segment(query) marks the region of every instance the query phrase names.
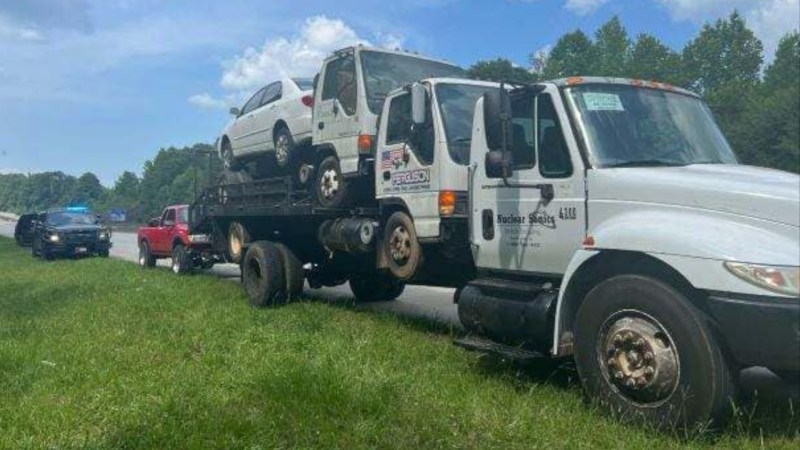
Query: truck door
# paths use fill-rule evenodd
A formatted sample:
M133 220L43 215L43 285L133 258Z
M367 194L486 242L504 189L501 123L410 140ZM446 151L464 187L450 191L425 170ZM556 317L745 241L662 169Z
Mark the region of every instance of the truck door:
M521 272L543 274L563 274L574 251L580 246L585 235L585 188L582 164L563 105L555 87L551 86L538 94L529 94L512 98L512 147L514 174L508 181L512 184L553 184L555 196L551 201L543 200L540 189L520 187L507 187L502 179L487 179L481 155L472 155L477 168L473 171L471 228L473 243L477 244L475 252L478 269L489 269L501 272Z
M426 107L428 119L425 125L412 129L411 106L411 93L405 92L389 99L380 129L385 130L379 137L376 165L376 197L380 199L392 197L402 199L408 207L413 218L418 237L436 237L439 233L438 192L439 188L438 179L434 176L435 138L430 105Z
M321 76L321 94L318 101L314 103L313 123L315 144L330 143L335 147L340 159L343 172L350 172L357 167L358 158L357 147L358 123L356 114L358 86L355 55L351 53L329 61L326 65Z
M171 253L171 244L170 240L171 232L175 225L176 216L174 208L168 208L163 214L159 226L155 228L152 238L151 247L154 253L163 254L167 254Z

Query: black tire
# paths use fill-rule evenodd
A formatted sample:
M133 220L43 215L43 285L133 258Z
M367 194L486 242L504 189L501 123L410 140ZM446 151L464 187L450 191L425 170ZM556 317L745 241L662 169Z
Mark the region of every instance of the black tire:
M107 258L110 256L110 252L107 248L106 250L102 250L98 252L98 256L102 258Z
M230 143L227 139L223 139L220 155L222 162L224 168L231 171L239 171L242 167L239 161L234 157L232 147Z
M228 238L228 255L231 262L237 263L241 261L242 256L242 250L251 240L251 236L245 227L240 222L232 222L229 227Z
M387 221L385 226L382 247L383 256L388 263L388 268L392 276L400 280L408 281L415 275L422 259L422 251L418 240L413 222L406 213L398 211L392 214Z
M289 129L284 125L279 125L275 131L273 141L274 149L275 163L278 169L283 172L287 172L292 166L295 159L295 144Z
M305 280L305 275L302 263L290 249L280 242L274 245L280 254L285 276L285 296L288 301L294 300L302 294Z
M405 286L405 282L394 278L390 275L381 273L366 275L355 275L350 278L349 283L351 289L358 303L363 303L383 301L392 301L398 298L404 290Z
M319 205L326 208L338 208L346 206L347 198L347 183L343 176L338 159L334 156L328 156L321 161L314 175L314 182L311 187L313 191L313 195Z
M31 244L31 256L34 258L38 258L40 255L38 251L37 250L37 243L36 245L37 240L35 237Z
M647 423L658 428L691 430L708 425L709 421L718 424L726 417L734 391L734 380L723 355L701 314L683 294L665 282L643 275L619 275L600 283L589 292L578 310L575 322L575 359L584 390L589 399L624 420Z
M242 264L242 281L243 285L252 305L258 307L265 307L280 304L285 301L285 276L280 253L272 243L264 241L257 241L249 246Z
M173 247L172 254L172 262L171 267L174 274L183 275L190 273L193 267L191 257L185 246L179 243Z
M139 245L139 255L138 262L141 268L150 268L155 267L156 263L156 259L153 255L150 250L149 244L145 241L141 241Z

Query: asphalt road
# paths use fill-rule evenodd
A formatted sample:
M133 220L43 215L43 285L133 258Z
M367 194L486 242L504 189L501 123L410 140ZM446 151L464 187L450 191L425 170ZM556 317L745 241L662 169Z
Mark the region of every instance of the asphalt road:
M407 286L403 294L396 301L359 305L359 308L397 313L406 317L416 317L431 320L460 329L456 307L453 303L453 289L418 286ZM749 399L757 398L759 402L764 401L781 403L791 399L794 404L800 403L800 383L788 383L763 368L751 368L741 372L740 380L741 393L744 398ZM115 232L112 237L113 245L110 256L135 262L139 256L135 233L123 232ZM333 302L352 299L352 293L346 285L337 288L307 289L307 294L325 301ZM207 271L212 274L235 282L239 282L239 271L237 265L221 264ZM0 235L13 236L14 223L0 220ZM158 266L163 270L169 270L169 260L159 260Z

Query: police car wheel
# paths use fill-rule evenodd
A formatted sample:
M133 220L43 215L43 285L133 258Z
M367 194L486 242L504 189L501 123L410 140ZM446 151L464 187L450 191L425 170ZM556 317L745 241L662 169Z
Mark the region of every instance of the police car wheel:
M407 281L415 275L422 259L422 253L413 222L406 213L398 211L392 214L386 222L382 250L391 275L400 280Z
M98 252L98 256L104 258L108 258L110 254L109 250L102 250Z

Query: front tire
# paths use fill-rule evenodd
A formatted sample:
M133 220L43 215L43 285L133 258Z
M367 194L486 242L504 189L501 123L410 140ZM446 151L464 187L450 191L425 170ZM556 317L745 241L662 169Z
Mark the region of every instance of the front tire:
M294 158L295 143L289 130L286 126L281 126L276 130L273 141L275 156L275 163L280 170L285 172L290 166Z
M588 398L622 419L648 423L659 428L674 428L695 429L724 418L729 408L734 389L733 378L721 351L700 313L683 294L666 283L650 277L638 275L619 275L602 282L590 291L578 310L575 322L575 357L578 371Z
M317 169L312 187L317 203L321 206L327 208L338 208L346 206L347 194L347 184L342 173L339 161L335 156L328 156L322 160Z
M241 169L241 165L235 157L233 153L232 147L229 141L225 139L222 144L221 153L221 158L223 165L225 169L233 171L237 171Z
M405 282L394 278L390 275L382 273L377 273L366 275L355 275L350 278L349 283L351 289L358 303L362 303L384 301L392 301L398 298L404 290L405 286Z
M400 280L408 281L415 275L422 259L422 251L418 240L413 222L406 213L398 211L392 214L386 222L382 248L391 275Z

